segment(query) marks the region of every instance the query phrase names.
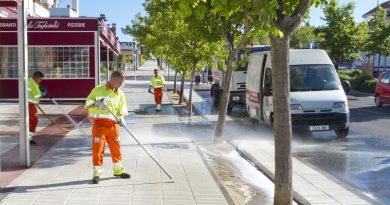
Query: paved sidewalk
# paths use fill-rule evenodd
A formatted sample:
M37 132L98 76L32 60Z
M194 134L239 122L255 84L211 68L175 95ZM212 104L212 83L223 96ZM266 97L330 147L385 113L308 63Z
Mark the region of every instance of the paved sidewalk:
M338 204L347 205L355 205L372 204L337 182L333 181L313 168L301 162L293 157L292 164L293 162L293 182L294 196L300 201L315 205L325 204L334 205ZM274 179L275 173L275 153L273 144L265 141L248 141L232 142L236 144L237 149L248 159L259 167L264 172L269 176Z
M361 195L357 195L356 191L346 185L345 186L336 181L334 181L313 168L301 162L293 157L293 182L294 196L300 203L307 204L325 204L334 205L338 204L349 205L353 205L372 204L368 201ZM245 158L249 160L264 172L270 178L274 179L275 173L274 166L275 168L274 144L268 141L250 140L233 140L229 140L241 154ZM209 108L204 108L210 105L205 105L204 101L199 95L195 94L194 103L193 105L197 111L202 112L202 116L207 116L207 119L214 122L217 121L217 116L209 112ZM244 129L244 130L236 132L240 133L245 133L245 129L241 126L238 127L234 126L230 127L225 125L225 135L229 135L229 132L235 132L230 129ZM233 119L226 115L226 122L232 123ZM224 136L227 140L230 137ZM184 93L188 96L188 91Z
M0 160L1 167L0 178L0 189L6 186L20 175L26 170L24 166L21 165L19 157L20 152L19 149L19 107L17 102L0 102ZM30 146L30 159L32 165L38 160L55 144L68 132L54 125L39 111L38 114L39 121L34 140L37 140L38 145ZM73 126L66 118L63 114L55 105L47 104L40 104L40 106L53 121L70 130ZM86 112L82 107L82 103L70 103L65 105L61 105L64 110L77 122L78 122L85 118ZM2 198L2 194L0 192L0 199Z
M91 161L91 136L82 136L78 129L68 133L31 167L8 185L3 191L8 193L0 203L9 205L28 204L120 204L208 204L212 205L221 204L228 204L200 154L197 148L192 142L191 134L182 129L180 120L174 108L164 95L162 112L156 113L153 101L153 96L147 93L148 84L145 76L143 81L127 81L124 89L130 114L126 119L127 125L132 132L156 157L173 177L173 179L169 179L143 150L139 147L125 130L121 128L121 144L123 155L123 163L125 168L131 175L131 179L120 179L112 177L112 165L109 151L106 147L104 179L97 186L91 183L92 166ZM147 64L140 68L140 72L151 73L155 66ZM82 128L86 134L91 132L91 125L85 119ZM145 111L147 115L136 114L137 109Z

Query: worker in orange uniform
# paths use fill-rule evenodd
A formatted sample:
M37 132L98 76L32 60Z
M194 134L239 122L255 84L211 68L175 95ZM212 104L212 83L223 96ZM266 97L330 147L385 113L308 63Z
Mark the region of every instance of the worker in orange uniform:
M36 144L36 141L32 139L35 133L38 122L37 111L37 106L39 102L39 98L40 98L48 94L47 89L40 85L39 85L44 77L43 73L39 71L35 71L37 72L34 72L31 78L29 78L28 83L28 93L29 125L29 134L28 136L30 145L31 144Z
M165 80L163 76L159 74L159 70L158 69L154 69L154 74L150 82L149 92L151 93L151 88L155 89L153 93L154 95L156 106L156 110L157 112L161 111L161 105L163 94L165 87Z
M124 74L118 70L112 73L109 81L105 84L100 85L94 88L88 96L84 107L89 110L89 118L93 124L92 133L92 151L93 171L92 182L96 185L99 181L103 172L103 161L105 145L107 141L110 150L113 164L113 175L122 178L130 178L130 174L126 173L121 163L122 159L120 144L120 139L119 126L125 126L124 116L127 116L128 114L125 96L122 90L119 89L122 85L125 79ZM108 111L111 110L117 117L119 121Z

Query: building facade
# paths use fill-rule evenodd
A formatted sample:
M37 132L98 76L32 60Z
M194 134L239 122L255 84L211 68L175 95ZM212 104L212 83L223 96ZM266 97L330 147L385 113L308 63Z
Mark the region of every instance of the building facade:
M106 82L110 71L114 69L116 57L120 52L120 44L112 32L103 21L96 18L28 18L28 71L30 75L35 71L42 71L45 75L45 79L42 84L48 89L52 97L63 99L84 99L92 88L96 85L100 83ZM17 26L16 19L10 18L0 18L0 98L5 99L13 99L18 97L17 33Z

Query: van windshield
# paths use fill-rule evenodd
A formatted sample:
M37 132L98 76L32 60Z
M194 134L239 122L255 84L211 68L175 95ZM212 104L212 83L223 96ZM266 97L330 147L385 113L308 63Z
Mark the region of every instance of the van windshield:
M337 74L335 69L330 65L290 65L290 91L309 91L332 90L336 90L341 89L341 85Z

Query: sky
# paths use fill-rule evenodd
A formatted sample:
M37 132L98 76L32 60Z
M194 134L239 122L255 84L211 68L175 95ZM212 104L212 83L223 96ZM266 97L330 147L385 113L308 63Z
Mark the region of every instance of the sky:
M388 0L339 0L339 5L348 4L346 3L353 2L355 3L354 17L357 23L361 23L364 19L362 18L363 14L367 13L369 11L377 5L378 2L380 4L385 2ZM310 16L309 23L312 25L317 26L324 25L324 22L320 18L324 16L321 8L319 6L318 8L312 7L310 12Z
M112 1L104 0L79 0L79 4L80 16L93 17L99 17L101 13L106 15L107 21L108 24L115 23L117 24L117 36L121 42L133 41L133 39L130 35L126 35L121 32L121 28L123 28L127 25L130 25L136 14L141 12L141 15L146 15L144 8L142 5L144 1L142 0L110 0ZM387 0L339 0L339 4L341 5L351 1L355 3L355 8L354 15L356 22L363 22L362 15L364 14L376 6L378 2L381 3L385 2ZM311 25L318 26L322 25L325 23L319 18L324 16L321 8L311 8L310 19L308 20ZM66 5L71 5L72 0L59 0L60 4L59 7L66 7Z

